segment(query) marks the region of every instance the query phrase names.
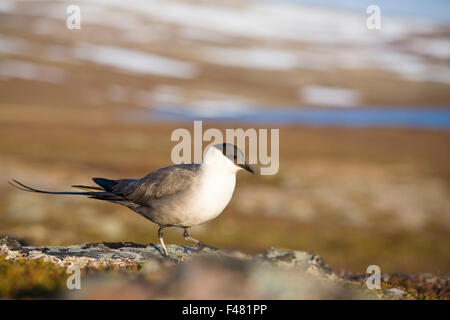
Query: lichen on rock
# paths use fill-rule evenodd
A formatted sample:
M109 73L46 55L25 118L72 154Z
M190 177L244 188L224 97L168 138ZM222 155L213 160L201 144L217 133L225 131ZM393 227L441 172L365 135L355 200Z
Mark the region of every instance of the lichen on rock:
M49 269L47 276L56 279L58 285L53 286L59 289L52 294L62 298L90 299L95 298L173 299L380 299L397 299L412 298L405 291L395 290L368 290L363 281L356 281L336 275L319 255L312 253L295 250L281 250L272 248L262 253L253 255L235 251L213 249L208 247L200 248L176 245L167 245L170 260L162 256L160 245L125 242L111 243L92 243L67 246L26 246L9 238L1 247L0 258L10 264L16 261L24 265L38 261L46 265L55 265L56 270ZM63 283L67 277L62 276L69 265L76 265L83 270L83 290L67 291ZM23 297L14 290L8 290L10 296ZM16 288L10 282L9 287ZM39 264L32 267L39 268ZM59 277L54 277L55 272Z

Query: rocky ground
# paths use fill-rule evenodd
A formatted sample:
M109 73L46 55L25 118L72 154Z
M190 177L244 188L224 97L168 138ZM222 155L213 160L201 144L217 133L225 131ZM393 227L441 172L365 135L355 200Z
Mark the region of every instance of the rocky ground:
M159 245L126 242L112 243L93 243L68 246L27 246L15 239L4 237L1 240L0 273L0 296L4 298L124 299L405 299L448 298L449 279L423 275L418 277L397 275L393 276L383 275L381 290L370 290L366 288L364 275L337 274L331 270L322 258L314 253L292 250L280 250L273 248L263 253L251 255L235 251L224 251L206 247L202 248L174 245L168 245L170 259L162 257ZM79 266L81 271L81 290L67 290L67 280L70 276L66 268L71 265Z

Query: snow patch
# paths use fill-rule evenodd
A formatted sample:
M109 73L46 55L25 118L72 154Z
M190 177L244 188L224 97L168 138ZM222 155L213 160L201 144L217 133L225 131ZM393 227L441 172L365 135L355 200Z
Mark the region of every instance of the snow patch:
M73 53L76 58L119 69L130 73L141 74L148 74L178 78L195 78L198 73L198 67L194 64L136 50L121 48L122 47L97 45L83 43L76 46Z

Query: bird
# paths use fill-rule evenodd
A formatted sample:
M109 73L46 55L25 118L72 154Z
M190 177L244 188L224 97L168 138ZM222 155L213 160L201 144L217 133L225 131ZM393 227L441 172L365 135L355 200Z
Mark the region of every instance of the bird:
M246 170L254 175L255 171L245 160L245 155L236 145L229 143L213 144L207 148L202 163L195 163L170 165L151 172L142 178L113 180L104 178L91 178L97 186L75 185L71 186L85 191L81 192L57 192L41 190L30 187L14 179L9 182L14 187L24 191L58 195L82 195L91 198L110 202L125 206L159 226L158 235L164 257L169 257L163 238L163 229L170 227L176 227L184 229L183 235L186 240L194 242L198 247L206 245L204 243L191 237L189 231L191 227L199 225L209 221L220 215L231 200L236 184L236 175L239 170Z

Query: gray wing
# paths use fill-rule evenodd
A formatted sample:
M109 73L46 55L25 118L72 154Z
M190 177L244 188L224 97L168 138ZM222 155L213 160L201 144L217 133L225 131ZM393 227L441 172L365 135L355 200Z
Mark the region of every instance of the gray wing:
M200 169L200 164L184 164L182 165L174 165L155 170L143 178L139 179L129 179L113 180L102 178L93 178L94 182L101 187L76 185L72 186L86 190L85 192L56 192L41 190L29 187L15 180L9 183L13 186L24 191L51 194L78 195L90 196L90 198L108 201L120 204L128 207L132 209L136 209L140 206L148 206L152 200L163 198L185 190L191 186Z
M139 179L131 179L117 180L118 183L110 190L115 194L120 195L128 201L140 205L147 205L153 200L158 199L175 194L175 193L186 190L190 186L197 175L201 165L195 164L184 164L182 165L174 165L155 170L143 178Z

